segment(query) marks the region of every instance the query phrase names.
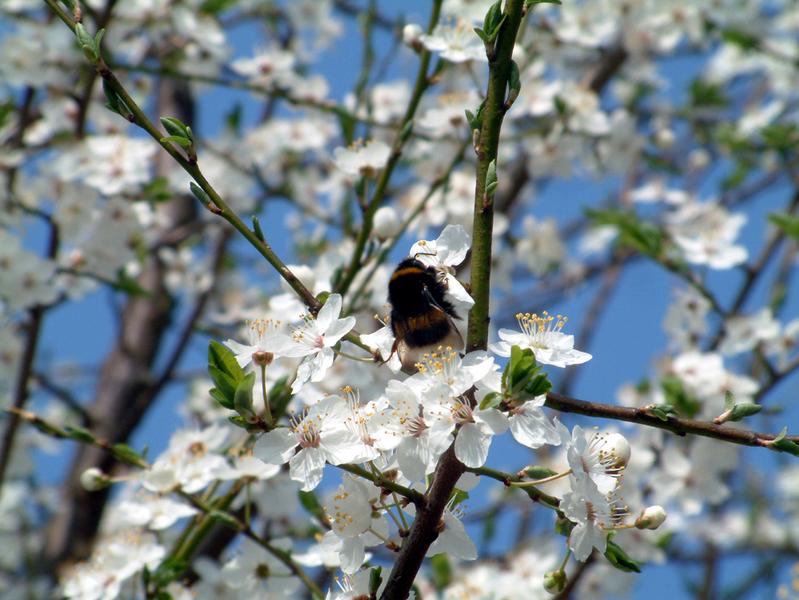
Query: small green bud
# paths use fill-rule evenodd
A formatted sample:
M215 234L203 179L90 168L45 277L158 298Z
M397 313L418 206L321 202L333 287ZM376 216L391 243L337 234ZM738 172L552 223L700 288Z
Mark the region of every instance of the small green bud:
M566 582L566 577L565 572L561 570L551 571L544 574L544 588L548 593L553 594L559 593L565 588Z

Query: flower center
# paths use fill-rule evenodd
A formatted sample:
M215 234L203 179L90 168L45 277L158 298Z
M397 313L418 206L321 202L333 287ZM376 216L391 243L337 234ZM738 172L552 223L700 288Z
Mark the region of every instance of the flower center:
M303 413L299 418L293 416L291 426L297 437L298 443L302 448L318 447L320 444L320 424L313 419L308 418L307 413ZM321 422L321 417L316 418Z
M547 311L543 311L540 316L536 313L518 313L515 315L521 329L529 339L532 347L545 348L549 348L552 334L559 334L567 322L568 318L559 314L555 316L550 315Z
M430 353L426 353L421 357L421 361L415 365L420 373L429 374L439 379L450 387L455 381L455 375L458 369L458 353L449 346L445 347L439 346L436 351Z

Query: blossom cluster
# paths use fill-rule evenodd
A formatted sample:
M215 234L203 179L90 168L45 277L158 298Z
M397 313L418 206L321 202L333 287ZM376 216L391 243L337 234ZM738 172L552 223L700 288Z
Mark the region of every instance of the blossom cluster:
M673 429L681 418L723 435L743 429L776 432L793 421L788 378L799 370L795 276L799 6L788 0L528 3L511 59L519 86L508 85L495 165L489 344L484 352L437 346L420 355L414 374L402 371L385 301L393 260L408 255L435 270L451 301L462 339L473 302L467 283L484 98L494 48L485 30L494 1L443 0L431 26L382 2L353 18L357 3L310 0L283 2L191 0L51 3L94 35L103 28L103 65L89 65L72 31L41 0L1 1L0 104L0 404L17 412L4 421L0 477L0 596L51 598L54 571L66 597L293 598L329 574L317 596L348 599L376 594L374 565L391 565L448 448L466 469L447 504L428 554L448 557L415 580L423 597L546 597L574 576L575 597L620 597L638 585L629 571L674 557L706 566L709 581L729 556L774 557L780 569L799 547L798 470L791 462L769 461L772 438L752 456L729 444L652 429L602 426L547 409L548 387L608 406L615 403ZM188 192L201 183L204 195L213 190L242 221L255 214L249 237L259 253L289 257L282 286L220 218L218 205L200 205ZM100 447L77 451L67 480L55 490L50 461L67 455L53 436ZM364 34L363 72L349 92L341 51ZM195 130L186 146L162 137L157 117L179 116ZM185 422L158 440L145 439L175 405ZM514 551L495 555L512 541L497 519L520 524ZM297 280L318 303L311 312L295 293ZM208 370L197 364L209 336L225 343L211 345ZM129 93L124 99L109 85L114 79Z

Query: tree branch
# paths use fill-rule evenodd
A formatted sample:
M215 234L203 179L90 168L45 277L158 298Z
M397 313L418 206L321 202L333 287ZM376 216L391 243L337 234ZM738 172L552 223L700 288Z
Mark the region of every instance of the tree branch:
M496 160L502 122L509 105L506 101L506 90L510 78L512 61L511 56L523 14L524 0L506 0L504 22L492 48L486 48L489 59L489 80L482 123L475 150L478 156L473 225L473 239L471 251L471 292L476 304L470 310L467 333L466 351L487 347L489 315L490 272L491 264L494 190L486 190L489 165ZM405 600L427 551L438 535L440 519L453 489L465 468L456 458L453 444L440 458L430 487L425 495L426 505L420 508L395 562L381 598L385 600Z
M585 401L553 393L548 393L545 405L557 411L629 422L665 430L680 436L689 434L712 438L740 445L769 448L777 435L733 428L709 422L680 418L669 415L664 421L646 408L631 408ZM786 436L786 440L799 444L799 436Z

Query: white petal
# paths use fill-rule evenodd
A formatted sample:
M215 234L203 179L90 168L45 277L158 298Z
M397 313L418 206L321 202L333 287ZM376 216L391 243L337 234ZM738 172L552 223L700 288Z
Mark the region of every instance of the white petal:
M471 241L470 236L462 225L447 225L442 232L436 241L437 255L442 264L449 266L456 266L462 263L468 252Z
M483 433L477 425L470 423L463 426L456 436L455 443L455 452L456 456L462 463L468 467L474 468L482 466L486 461L491 441L491 435Z
M576 559L581 562L585 562L590 555L594 548L590 534L590 527L584 523L579 523L573 528L569 537L569 547L572 551Z
M342 319L335 319L326 330L324 336L324 341L326 346L333 346L355 326L356 320L354 316L349 316Z
M324 457L321 451L315 448L304 448L291 458L290 463L290 476L292 480L302 483L301 491L309 491L314 489L322 480L324 465L325 464Z
M301 357L306 356L316 351L316 348L309 345L296 342L291 336L284 334L275 334L272 339L270 350L274 355L285 357Z
M366 447L354 433L343 427L338 429L328 430L323 436L321 447L328 462L335 465L353 462L362 462L370 458L364 454L368 454ZM372 459L377 457L373 455Z
M251 360L252 353L258 348L251 346L241 344L232 339L228 339L224 343L235 355L236 360L240 367L245 367Z
M258 439L253 449L253 455L268 464L283 464L291 458L297 445L297 441L295 433L287 428L277 428L265 434Z
M365 553L364 544L358 536L354 538L346 538L342 540L342 545L340 551L341 570L347 574L355 573L363 563L365 558Z
M403 438L397 448L396 455L397 461L400 469L407 479L413 482L424 480L429 459L429 452L426 438Z
M474 305L474 300L459 281L451 274L447 274L446 278L447 284L447 294L468 308Z
M545 444L555 445L559 445L561 441L559 434L552 424L542 412L529 409L514 415L510 419L510 427L511 433L515 440L521 444L530 448L535 449L540 447Z
M512 345L504 341L500 341L495 343L489 344L489 350L498 356L505 357L510 357Z
M342 297L338 294L331 294L325 303L319 311L316 318L316 324L320 331L327 331L334 319L337 319L340 313L342 306Z
M509 425L508 418L499 410L491 408L492 409L480 410L474 410L474 416L476 421L484 423L494 435L498 435L506 431Z

